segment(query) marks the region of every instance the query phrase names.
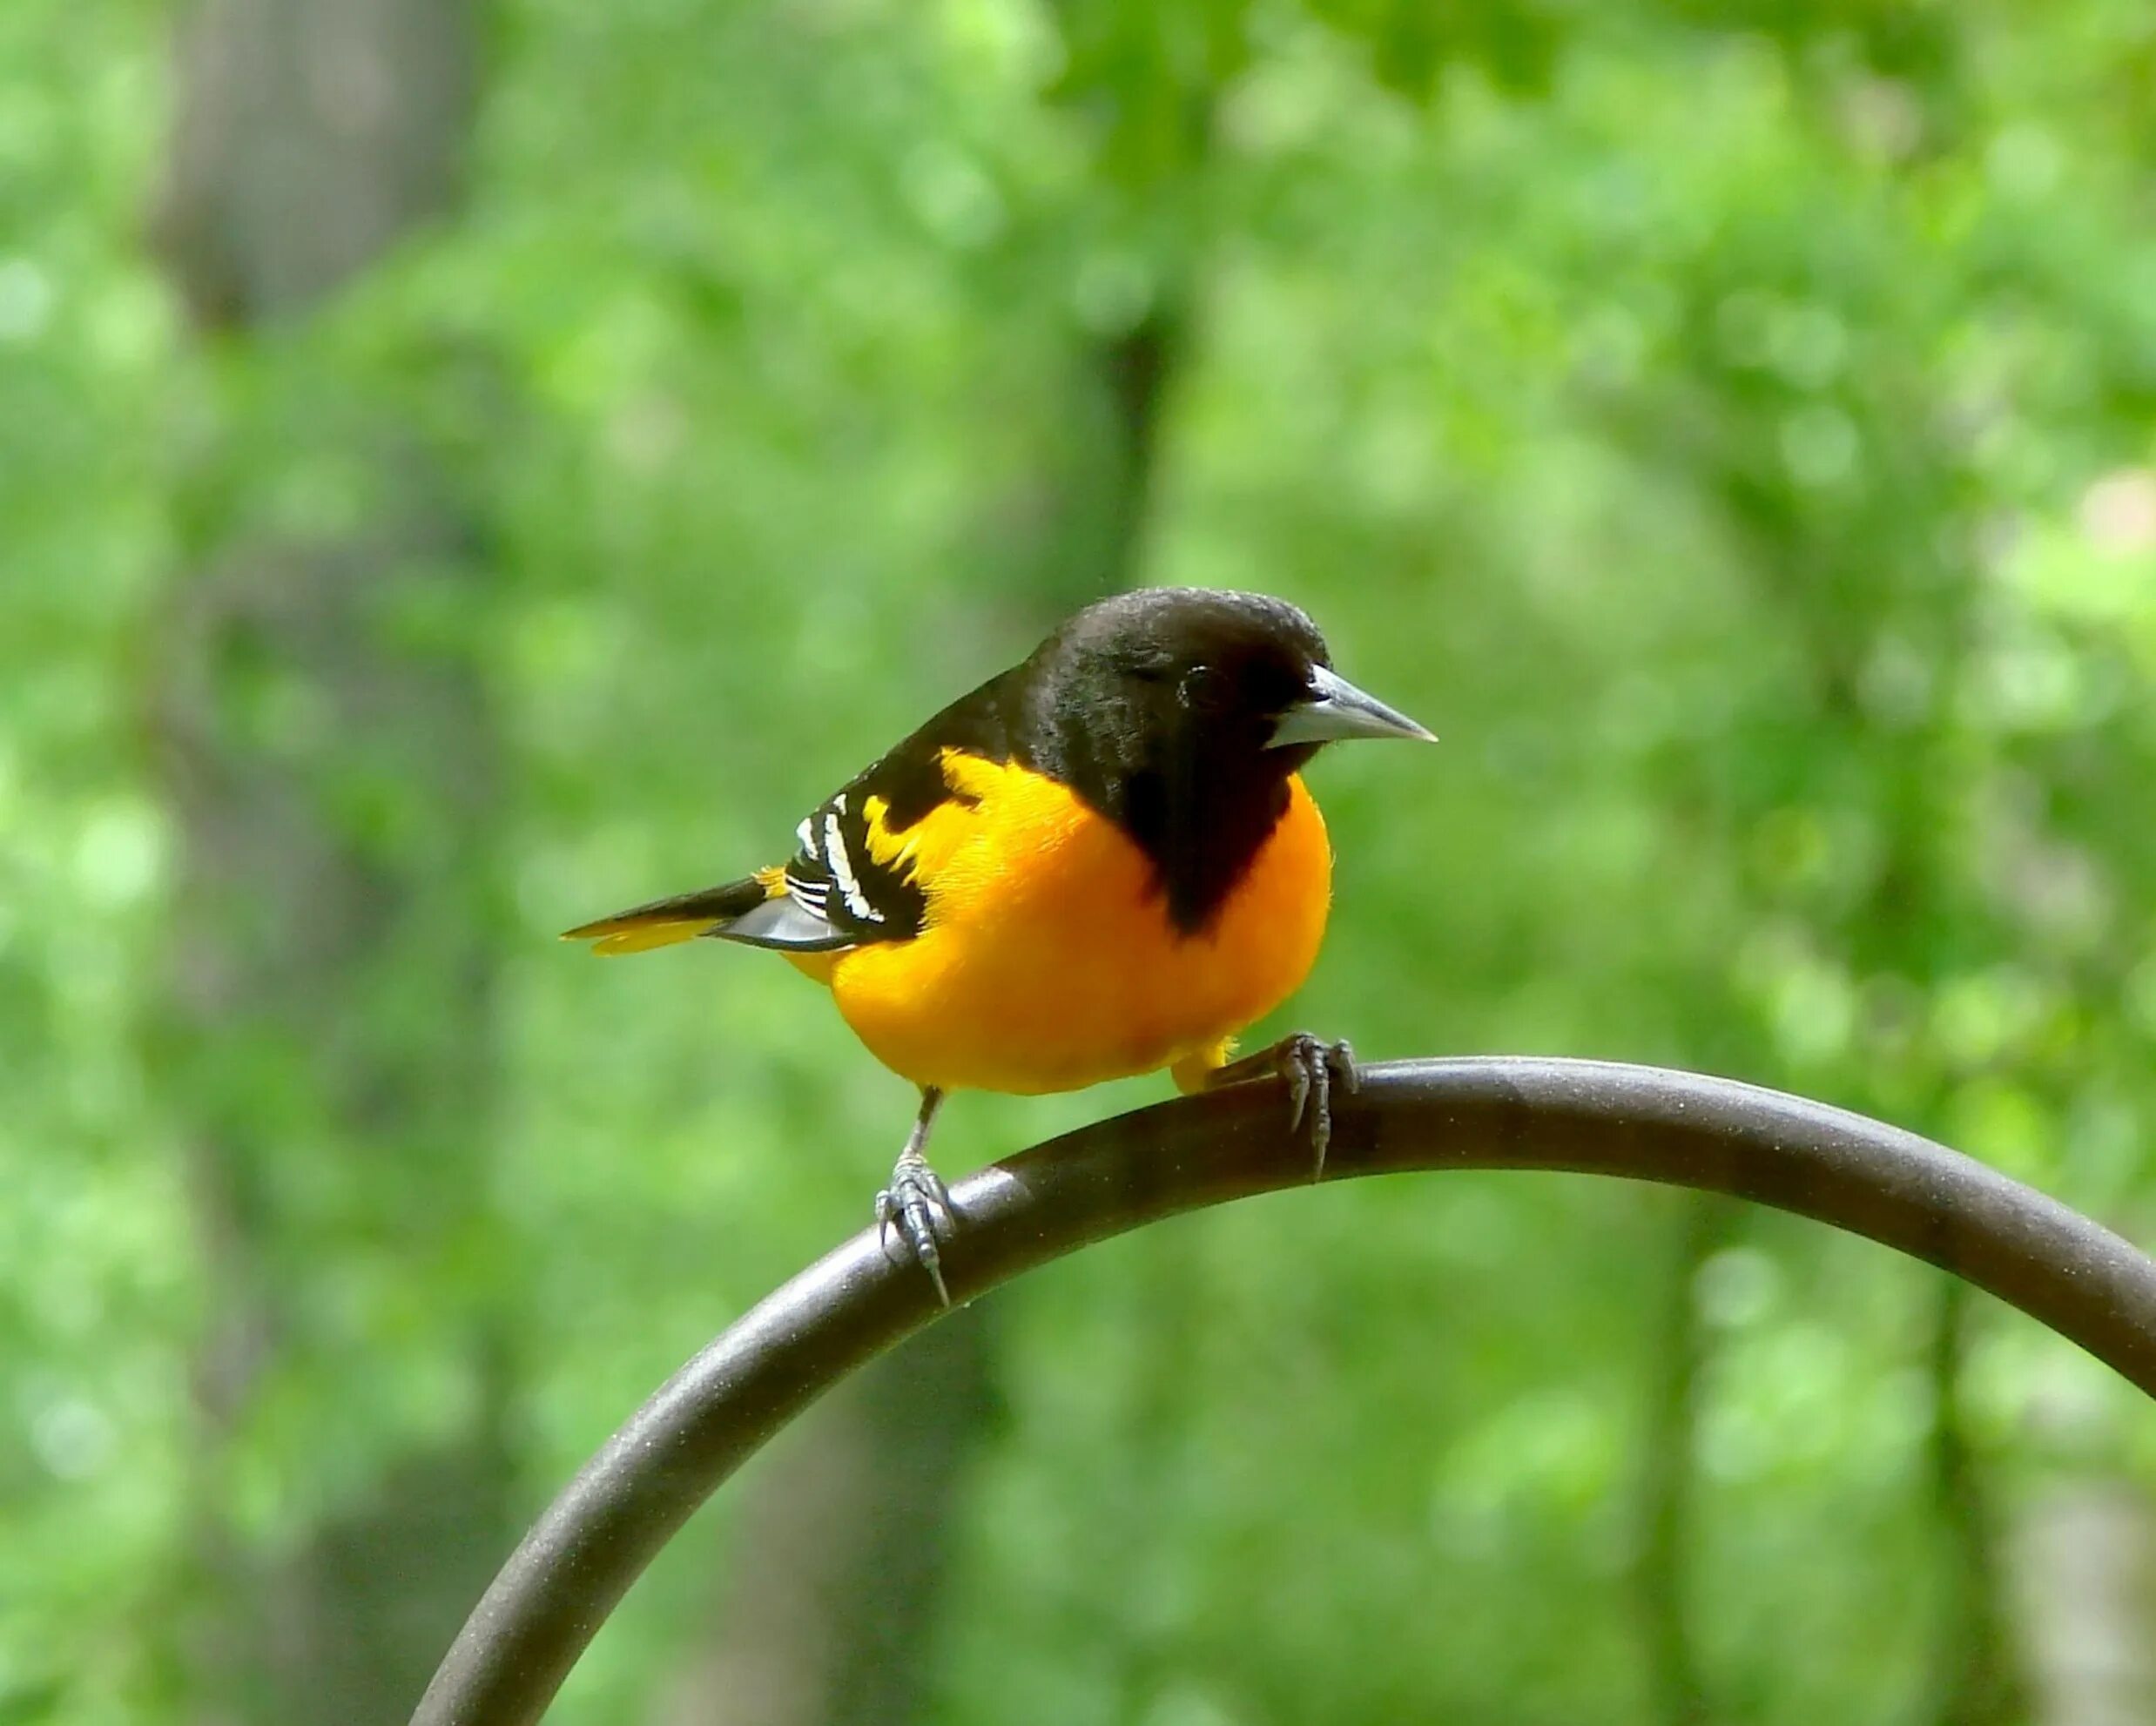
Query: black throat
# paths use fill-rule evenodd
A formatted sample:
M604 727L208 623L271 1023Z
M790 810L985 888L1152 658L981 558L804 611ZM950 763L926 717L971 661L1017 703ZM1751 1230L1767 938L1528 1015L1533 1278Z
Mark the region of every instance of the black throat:
M1207 763L1201 758L1137 771L1102 790L1097 807L1115 819L1155 867L1172 925L1186 936L1209 930L1289 808L1294 762L1267 758Z
M1126 702L1108 702L1093 693L1080 711L1035 716L1048 721L1023 728L1025 765L1054 777L1122 830L1151 864L1173 927L1184 935L1203 934L1212 926L1290 806L1290 779L1316 752L1315 746L1267 747L1270 725L1183 711L1172 690L1162 688Z

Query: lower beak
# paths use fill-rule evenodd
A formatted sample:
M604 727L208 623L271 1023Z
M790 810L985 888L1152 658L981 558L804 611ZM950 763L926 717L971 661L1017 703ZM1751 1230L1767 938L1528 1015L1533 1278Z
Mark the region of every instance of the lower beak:
M1276 725L1268 746L1316 744L1357 738L1395 738L1429 742L1437 742L1435 736L1419 724L1322 666L1311 673L1309 694L1286 710Z

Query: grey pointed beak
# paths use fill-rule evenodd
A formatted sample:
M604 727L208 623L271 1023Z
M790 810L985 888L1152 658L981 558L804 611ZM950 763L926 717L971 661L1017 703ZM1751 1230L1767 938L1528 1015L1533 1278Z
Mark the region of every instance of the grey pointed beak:
M1317 667L1311 672L1309 694L1289 708L1277 721L1268 746L1316 744L1356 738L1396 738L1428 742L1438 741L1434 735L1419 724L1325 668Z

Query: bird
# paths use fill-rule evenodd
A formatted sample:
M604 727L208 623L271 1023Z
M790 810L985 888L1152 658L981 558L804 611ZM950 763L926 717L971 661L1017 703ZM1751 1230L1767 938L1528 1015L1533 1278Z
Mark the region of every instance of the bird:
M1165 1069L1185 1093L1274 1075L1287 1081L1291 1130L1308 1132L1322 1176L1333 1089L1356 1084L1352 1049L1301 1032L1237 1059L1236 1035L1285 1001L1313 968L1330 912L1333 853L1302 771L1326 743L1365 738L1436 741L1430 731L1337 674L1323 636L1304 610L1277 597L1225 590L1153 586L1120 593L1079 610L1025 659L947 706L812 810L798 824L791 857L734 880L632 907L564 932L610 956L707 938L776 951L829 989L841 1017L872 1055L920 1090L916 1119L873 1210L880 1237L919 1263L947 1306L944 1256L958 1222L926 1151L940 1105L953 1089L1043 1095Z

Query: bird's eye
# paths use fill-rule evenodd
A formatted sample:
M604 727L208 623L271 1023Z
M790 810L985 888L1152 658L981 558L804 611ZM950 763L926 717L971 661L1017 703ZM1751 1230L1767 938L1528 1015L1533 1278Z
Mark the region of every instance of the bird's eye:
M1217 709L1226 705L1230 696L1230 679L1217 666L1200 664L1187 670L1179 681L1178 691L1181 701L1186 707L1201 711Z

